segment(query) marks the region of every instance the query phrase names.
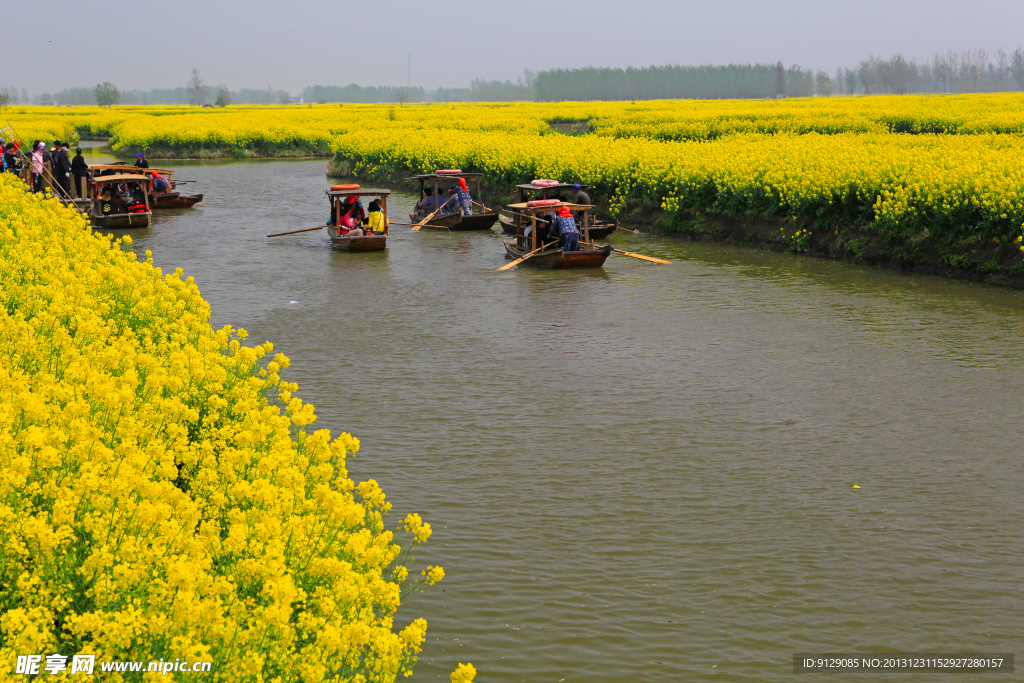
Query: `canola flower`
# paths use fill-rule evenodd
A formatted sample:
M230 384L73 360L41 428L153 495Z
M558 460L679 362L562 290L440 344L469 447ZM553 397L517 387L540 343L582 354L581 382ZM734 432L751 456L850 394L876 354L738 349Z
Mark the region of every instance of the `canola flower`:
M208 110L182 106L58 109L38 107L12 108L6 116L23 137L51 139L55 130L77 129L111 137L111 145L123 155L149 148L182 155L221 150L263 155L297 150L334 156L358 173L367 175L427 171L447 166L485 173L491 183L509 185L538 177L590 183L617 213L633 202L652 204L672 214L691 211L762 214L868 224L887 236L927 235L951 243L975 238L1006 243L1018 237L1024 218L1024 179L1019 161L1024 150L1024 93L989 94L805 98L774 100L435 104L406 106L400 110L375 105L239 106ZM591 134L570 136L553 133L549 124L585 121Z
M0 660L8 665L24 653L94 654L101 660L212 660L215 681L391 681L409 674L424 641L427 624L421 617L398 631L394 620L402 593L443 579L441 567L428 567L417 584L408 586L407 550L431 537L430 526L413 513L392 532L385 523L390 504L375 481L352 482L344 466L360 445L353 436L308 428L316 419L312 406L295 397L296 386L280 378L289 360L266 344L246 347L244 330L211 328L209 306L192 280L178 270L164 276L149 254L140 262L123 241L94 234L83 218L54 200L29 194L15 176L0 175L0 500ZM109 674L109 680L142 680L143 674ZM460 666L460 681L473 680Z

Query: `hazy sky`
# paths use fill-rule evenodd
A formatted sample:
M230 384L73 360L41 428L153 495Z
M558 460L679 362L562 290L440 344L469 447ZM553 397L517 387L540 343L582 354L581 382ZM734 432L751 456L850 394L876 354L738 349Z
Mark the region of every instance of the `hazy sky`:
M192 67L198 67L210 84L225 83L232 89L273 87L295 93L310 84L405 85L407 56L411 54L413 86L466 86L472 78L516 80L524 68L539 70L555 67L774 62L832 71L838 66L852 66L871 53L887 57L896 51L927 60L937 51L1003 47L1010 51L1024 42L1024 0L722 0L541 2L536 0L493 2L294 0L166 0L4 1L4 32L0 45L0 87L26 88L32 94L110 81L122 89L184 86Z

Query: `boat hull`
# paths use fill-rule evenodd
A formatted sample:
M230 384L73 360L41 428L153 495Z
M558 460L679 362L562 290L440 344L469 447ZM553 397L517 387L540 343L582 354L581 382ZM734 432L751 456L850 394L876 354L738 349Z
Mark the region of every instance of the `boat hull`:
M382 251L386 249L387 241L387 235L377 235L356 237L338 236L335 230L332 226L328 231L331 243L333 249L355 253L365 252Z
M91 222L94 227L129 229L145 228L150 226L152 213L150 212L142 213L102 215L91 215Z
M522 264L536 267L565 269L572 268L601 268L613 249L610 244L601 247L584 251L566 252L559 248L539 253L525 260ZM507 255L514 259L520 258L529 253L518 248L515 242L507 241L505 245Z
M152 204L153 208L164 209L172 208L176 209L185 208L190 208L203 200L203 194L188 196L183 196L178 193L168 193L170 194L152 195Z
M423 226L423 229L444 229L454 231L489 230L499 218L497 212L488 212L486 213L478 213L465 216L458 213L436 216ZM410 221L418 224L427 215L410 214Z

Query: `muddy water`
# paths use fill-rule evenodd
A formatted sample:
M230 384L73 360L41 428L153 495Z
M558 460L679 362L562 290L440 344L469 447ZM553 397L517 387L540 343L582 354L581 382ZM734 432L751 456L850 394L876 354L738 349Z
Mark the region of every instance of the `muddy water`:
M158 264L194 275L214 311L214 323L240 325L293 358L287 376L317 408L320 426L352 432L363 444L350 468L357 479L377 478L395 504L396 517L419 510L436 531L421 560L445 566L448 576L436 589L406 602L403 619L425 615L431 628L413 681L445 680L458 661L473 661L483 681L790 681L792 652L1024 652L1022 406L1024 387L1024 297L1017 292L750 250L629 236L616 239L628 248L676 260L666 267L614 256L600 272L553 272L522 268L498 275L485 272L505 262L498 234L418 233L395 227L386 253L357 255L332 252L322 232L268 239L266 233L319 225L326 216L324 161L182 166L176 177L193 179L207 200L195 210L161 213L152 229L135 235L138 250L152 249ZM401 220L413 197L398 193L391 202L391 218ZM870 680L926 680L929 676L871 675Z

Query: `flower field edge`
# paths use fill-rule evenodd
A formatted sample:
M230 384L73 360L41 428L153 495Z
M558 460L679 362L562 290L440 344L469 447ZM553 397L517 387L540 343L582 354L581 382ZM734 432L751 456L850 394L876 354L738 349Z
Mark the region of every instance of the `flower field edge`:
M168 274L129 251L130 240L94 234L83 218L52 199L30 194L13 175L0 175L0 506L0 678L8 678L18 654L92 654L102 660L212 660L211 681L318 681L327 678L388 682L409 674L425 639L426 621L418 618L399 631L393 622L403 594L444 578L441 567L426 567L417 583L407 587L409 551L430 537L431 527L412 513L393 530L386 526L390 504L375 481L353 483L345 469L346 457L360 448L356 438L308 428L317 419L312 406L293 396L297 387L280 379L289 359L273 352L271 343L247 347L245 330L211 328L209 307L194 282L179 270ZM111 673L108 680L144 680L145 674Z

